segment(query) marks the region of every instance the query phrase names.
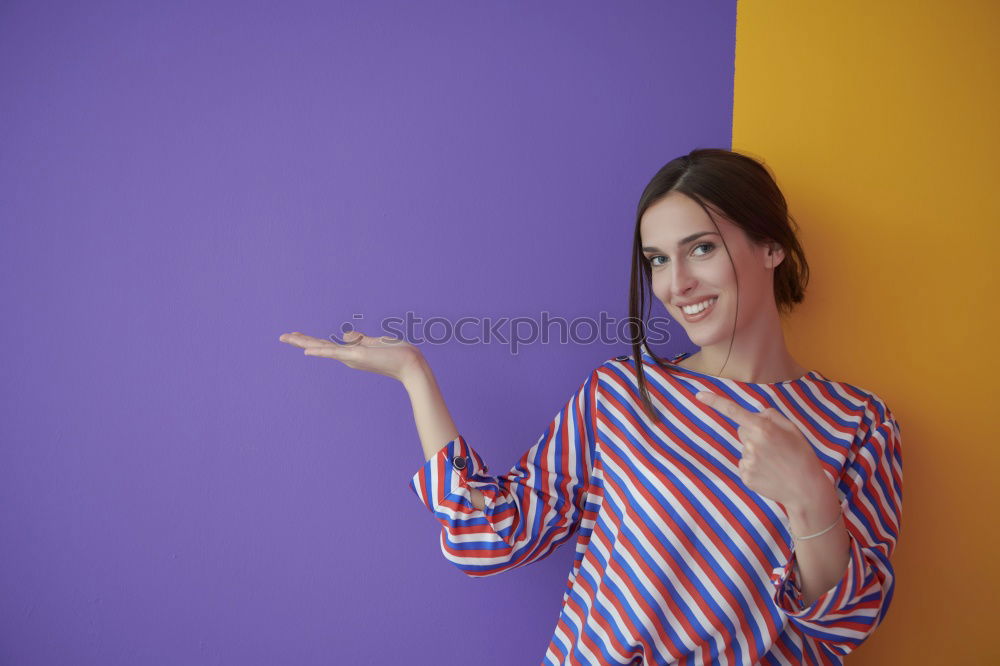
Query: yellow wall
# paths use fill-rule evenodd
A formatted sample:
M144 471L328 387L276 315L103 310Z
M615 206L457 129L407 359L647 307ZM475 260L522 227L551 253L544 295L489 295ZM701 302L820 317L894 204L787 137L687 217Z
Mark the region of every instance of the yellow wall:
M737 14L733 149L758 157L772 168L795 216L813 273L806 301L786 322L790 349L800 361L830 376L874 391L885 399L900 423L904 449L904 502L901 541L894 558L897 575L896 595L885 622L847 661L855 666L909 664L1000 664L1000 547L1000 438L993 418L1000 413L993 381L1000 376L997 345L1000 202L1000 92L1000 3L993 1L820 2L739 0Z

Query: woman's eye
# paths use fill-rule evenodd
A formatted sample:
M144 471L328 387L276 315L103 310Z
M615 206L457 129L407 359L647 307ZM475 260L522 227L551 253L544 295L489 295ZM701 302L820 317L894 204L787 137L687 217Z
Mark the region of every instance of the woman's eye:
M651 266L661 266L667 261L667 257L660 255L655 255L646 259ZM715 249L714 243L706 242L697 245L692 249L696 250L700 248L706 248L704 252L700 254L703 256L709 254ZM658 263L656 259L663 259L665 262Z

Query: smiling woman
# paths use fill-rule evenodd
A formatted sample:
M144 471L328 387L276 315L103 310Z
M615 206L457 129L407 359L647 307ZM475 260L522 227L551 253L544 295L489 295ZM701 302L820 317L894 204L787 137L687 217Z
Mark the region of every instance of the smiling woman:
M702 349L684 364L727 377L749 381L771 381L785 377L799 377L805 370L788 354L779 317L803 300L808 279L808 262L795 234L795 223L788 211L786 200L766 167L752 158L732 151L717 149L699 149L670 161L655 174L640 197L635 224L629 310L633 329L633 352L638 358L647 347L644 326L647 290L664 305L670 315L684 327L689 338ZM653 416L642 368L638 371L640 391L648 415ZM665 368L663 360L650 352Z
M891 559L898 539L902 506L901 430L890 409L877 394L799 366L786 349L778 316L803 299L808 269L781 194L766 168L750 158L727 151L704 149L668 162L644 189L636 221L630 309L637 326L632 355L615 356L591 371L517 463L506 473L494 474L454 423L421 349L399 339L372 338L354 331L343 345L293 332L280 340L356 368L396 378L408 391L425 458L409 486L441 526L439 542L443 556L471 578L494 575L541 560L576 533L576 550L560 612L543 664L837 664L872 633L886 615L896 585ZM702 349L663 360L648 350L642 320L647 290L664 305Z

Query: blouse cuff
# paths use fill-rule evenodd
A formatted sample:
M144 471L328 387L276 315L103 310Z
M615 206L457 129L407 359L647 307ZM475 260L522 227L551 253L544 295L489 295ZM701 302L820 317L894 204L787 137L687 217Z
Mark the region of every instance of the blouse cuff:
M777 606L788 616L802 620L816 620L845 609L860 591L864 584L866 563L861 544L849 531L850 554L846 572L836 585L824 593L809 606L805 606L800 587L800 573L794 549L788 561L784 566L773 569L771 580L776 589L773 598Z
M471 448L460 434L439 449L436 454L426 461L413 476L409 484L411 488L429 510L436 513L445 508L451 509L448 513L456 511L466 512L474 508L468 502L468 493L459 493L464 496L453 496L456 490L467 486L470 479L484 478L488 471L487 467L477 452Z

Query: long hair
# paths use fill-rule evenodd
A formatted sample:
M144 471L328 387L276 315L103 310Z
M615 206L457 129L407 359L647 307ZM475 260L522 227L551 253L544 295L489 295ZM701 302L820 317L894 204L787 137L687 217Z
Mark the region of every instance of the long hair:
M630 337L643 411L654 421L659 419L650 399L643 369L642 347L662 369L673 371L668 361L656 355L648 345L645 328L645 320L652 301L651 268L641 250L640 223L645 211L672 191L680 192L699 204L719 231L712 208L740 228L755 243L776 243L783 248L785 256L774 272L774 297L779 313L786 314L803 300L809 276L808 264L796 234L798 226L789 213L785 199L770 172L762 163L748 156L725 149L694 149L688 154L671 160L656 173L643 191L637 207L633 244L629 299L629 319ZM723 243L737 279L736 317L729 347L731 353L738 318L739 298L738 275L724 237Z

